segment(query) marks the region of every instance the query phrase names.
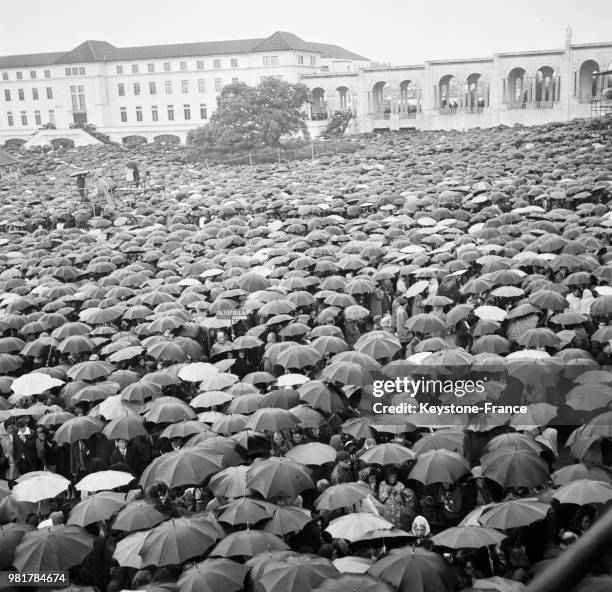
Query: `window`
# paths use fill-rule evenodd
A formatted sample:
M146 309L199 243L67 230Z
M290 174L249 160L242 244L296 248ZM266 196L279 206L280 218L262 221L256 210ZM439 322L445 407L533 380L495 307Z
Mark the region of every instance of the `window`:
M163 67L164 71L168 72L171 71L171 66L170 62L165 62L163 65Z
M239 82L239 78L237 77L232 77L232 83L237 83Z
M263 56L263 65L278 65L278 56Z
M222 88L222 79L220 78L215 78L215 90L216 92L220 92Z
M207 109L206 104L200 104L200 118L203 120L207 119Z
M66 76L70 76L71 74L71 69L69 68L65 68L65 74Z
M125 87L124 83L118 83L118 95L121 96L125 96Z
M53 99L53 91L52 87L46 87L46 95L47 99Z
M152 122L153 121L158 121L158 107L155 105L151 107Z
M24 89L18 89L18 97L20 101L21 101L25 100Z
M30 78L32 79L36 79L37 77L37 72L35 71L30 71Z
M221 67L221 59L214 59L213 62L213 67L216 69L220 69Z
M170 121L174 121L174 109L173 105L168 105L167 108L167 112L168 120Z
M54 110L49 110L48 120L50 124L55 124L55 114Z
M206 92L206 88L205 79L198 79L198 91L199 93L203 93Z
M72 70L72 75L74 76L78 76L79 74L79 68L77 67L73 67Z
M51 78L51 71L47 69L48 70L44 70L44 77L47 78Z
M303 65L304 63L304 56L302 55L298 55L298 63L299 65Z
M117 65L116 68L116 73L119 74L123 74L123 66L121 65Z
M310 65L312 66L316 65L316 56L310 56Z
M167 95L171 95L172 93L172 82L170 81L165 81L165 91Z
M79 67L78 70L78 74L80 75L84 75L86 74L85 67Z
M322 72L329 72L329 66L322 66L321 69Z
M126 107L121 107L120 110L120 118L121 122L127 122L127 111Z
M233 68L238 67L238 59L236 58L231 58L231 67Z
M139 68L138 64L132 64L131 69L132 73L137 73L139 72Z
M5 81L9 80L9 77L8 72L3 72L2 75L2 79Z
M16 73L16 79L18 80L22 80L23 78L23 73L19 71L17 72Z
M199 60L196 62L196 66L198 70L203 70L204 68L204 60Z
M184 120L186 120L186 121L191 119L190 105L184 105Z
M27 126L28 124L27 119L27 115L26 111L21 111L21 122L23 126Z
M73 112L85 112L86 110L85 102L84 85L75 85L70 87L72 107Z
M140 106L136 106L136 121L138 122L142 122L143 120L142 107Z
M188 80L182 80L181 83L181 90L184 94L189 92L189 89Z
M39 99L39 95L38 90L37 88L32 88L32 96L33 100L37 100Z
M133 82L133 89L135 97L140 95L140 84L139 82L135 82L134 84Z
M155 65L154 63L150 63L146 65L149 73L151 73L155 72Z
M187 71L187 63L186 61L182 61L178 63L181 71Z
M41 115L40 111L36 110L34 113L35 123L37 125L41 125L42 123Z
M5 101L10 102L11 100L11 96L10 91L9 89L5 89L4 92Z
M153 80L153 82L149 82L149 91L150 95L156 95L156 84Z
M14 127L14 120L12 112L7 112L8 126L12 127L13 125Z

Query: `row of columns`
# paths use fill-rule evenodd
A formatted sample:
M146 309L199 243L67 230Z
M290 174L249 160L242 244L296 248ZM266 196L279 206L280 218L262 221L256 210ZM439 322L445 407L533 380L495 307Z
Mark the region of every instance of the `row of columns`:
M510 104L525 104L546 102L551 103L558 102L561 97L561 77L553 74L548 85L546 83L546 76L539 80L535 77L512 78L504 79L504 102ZM520 85L516 83L520 81Z

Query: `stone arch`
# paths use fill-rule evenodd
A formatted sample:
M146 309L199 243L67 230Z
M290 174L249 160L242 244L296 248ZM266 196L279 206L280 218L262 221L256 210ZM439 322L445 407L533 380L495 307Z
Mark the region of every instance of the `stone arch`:
M421 91L417 86L413 80L402 80L399 85L399 100L398 109L400 113L400 117L407 114L415 114L421 111L422 95Z
M21 138L11 138L7 140L6 140L4 144L5 149L6 148L21 148L26 142L27 141Z
M481 73L476 72L469 75L466 80L465 87L466 92L464 102L467 111L472 112L482 112L485 106L488 106L488 85Z
M584 61L581 66L579 71L578 90L578 96L580 100L587 100L589 101L597 96L598 92L599 77L593 75L599 71L599 64L594 60L589 59Z
M453 74L447 74L440 78L438 86L438 100L437 102L440 110L444 112L455 113L460 105L461 86L459 81Z
M147 139L145 136L135 135L129 135L131 136L126 136L122 138L122 143L127 146L136 146L147 143Z
M335 101L335 109L340 111L345 112L349 110L351 103L351 97L349 89L345 86L340 86L335 89L334 97Z
M162 134L154 138L154 142L160 144L180 144L180 139L178 136L171 134Z
M323 120L327 119L327 103L325 97L325 91L322 87L317 87L311 90L311 120Z
M69 138L63 138L55 138L50 140L51 145L54 149L63 148L69 149L75 147L75 141Z
M511 106L516 106L516 105L524 107L528 101L530 89L529 80L526 70L520 67L514 67L509 73L507 78L506 101Z
M549 66L542 66L536 71L535 78L534 99L537 107L551 104L556 100L556 92L555 88L556 78L555 72L553 68Z
M392 89L390 84L385 81L378 81L373 85L371 93L371 108L375 119L389 119L394 106L393 103L394 98Z

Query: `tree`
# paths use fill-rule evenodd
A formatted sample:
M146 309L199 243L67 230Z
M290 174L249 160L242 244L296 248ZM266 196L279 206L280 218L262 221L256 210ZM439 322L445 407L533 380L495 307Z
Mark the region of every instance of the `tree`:
M233 83L224 87L217 99L217 108L209 123L189 133L187 141L192 147L221 152L236 152L252 149L259 146L278 146L284 136L300 132L308 138L308 132L302 107L309 97L309 90L305 85L288 83L269 76L256 87L251 87L244 83Z

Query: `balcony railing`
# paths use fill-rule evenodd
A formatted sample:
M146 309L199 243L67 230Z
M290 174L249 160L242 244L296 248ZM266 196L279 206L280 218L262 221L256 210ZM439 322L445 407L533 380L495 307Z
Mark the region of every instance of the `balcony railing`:
M513 102L507 103L507 109L510 110L538 109L550 109L554 108L555 102L551 101L539 101L531 102L528 101L524 102Z
M399 115L399 119L416 119L417 117L417 112L415 111L411 111L407 112L400 112Z
M437 112L441 115L463 115L467 114L472 115L482 115L485 111L485 106L452 106L448 107L440 107Z
M373 120L389 120L391 116L391 112L379 112L375 113L371 113L373 114L371 116Z

